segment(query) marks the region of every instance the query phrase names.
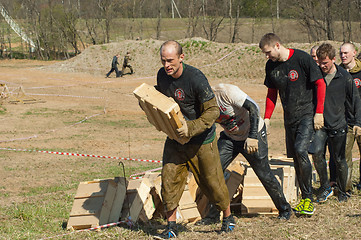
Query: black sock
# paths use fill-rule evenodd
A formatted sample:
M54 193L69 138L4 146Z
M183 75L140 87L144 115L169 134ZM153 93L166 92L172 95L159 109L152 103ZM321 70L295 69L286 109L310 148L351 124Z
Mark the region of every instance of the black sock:
M233 218L231 213L228 217L223 217L223 220L228 220Z

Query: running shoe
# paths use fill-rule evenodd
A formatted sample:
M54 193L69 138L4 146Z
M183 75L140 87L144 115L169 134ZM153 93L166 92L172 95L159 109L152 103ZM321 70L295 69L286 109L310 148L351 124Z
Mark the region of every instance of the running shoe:
M168 239L175 238L177 237L178 233L176 229L176 225L174 224L168 224L165 230L159 235L155 236L156 237L159 239Z
M296 207L292 208L292 209L295 213L299 213L303 210L304 204L305 199L301 199L299 203Z
M302 215L312 216L315 210L312 202L311 199L307 198L304 201L304 206L301 212L299 213Z
M317 197L317 198L316 202L321 203L323 203L327 201L328 197L333 196L333 191L331 187L328 188L323 190Z
M225 218L223 218L222 223L221 232L232 232L234 229L236 225L236 223L232 215L229 216Z

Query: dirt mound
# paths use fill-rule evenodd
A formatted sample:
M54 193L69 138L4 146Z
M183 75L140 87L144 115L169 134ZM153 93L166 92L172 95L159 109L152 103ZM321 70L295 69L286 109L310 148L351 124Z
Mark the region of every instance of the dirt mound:
M208 78L213 79L225 78L230 80L235 79L238 81L246 81L249 83L261 83L264 76L265 57L256 44L236 43L238 44L211 42L202 38L180 39L185 55L185 62L194 66L202 70ZM97 75L105 75L110 69L112 57L119 52L123 57L127 51L131 51L132 59L131 64L135 70L136 76L155 76L161 65L159 58L159 48L163 41L149 39L139 41L129 40L101 45L92 46L86 49L79 55L69 60L57 63L45 68L50 68L55 71L64 72L85 72ZM285 46L295 48L307 51L316 43L292 43ZM335 47L338 48L341 43L334 42ZM121 56L120 65L123 60Z

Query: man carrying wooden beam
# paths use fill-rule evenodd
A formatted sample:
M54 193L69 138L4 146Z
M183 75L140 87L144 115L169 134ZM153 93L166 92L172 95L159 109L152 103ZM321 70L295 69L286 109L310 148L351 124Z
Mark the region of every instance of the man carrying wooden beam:
M268 155L268 149L266 127L262 118L260 117L258 105L245 93L235 85L227 84L218 84L213 88L220 111L220 115L216 122L220 124L224 130L220 133L220 137L218 141L218 148L220 155L221 164L224 171L237 156L240 152L245 157L260 180L279 212L278 219L285 220L289 220L292 214L291 206L286 199L280 184L272 172L269 164ZM205 218L195 224L199 225L206 225L215 223L219 221L219 212L212 207Z
M162 189L161 193L165 206L168 224L166 230L160 235L164 238L172 238L177 236L176 215L176 211L187 180L188 172L188 168L192 171L198 184L202 191L217 208L218 210L223 211L223 218L221 231L225 232L229 232L233 230L235 226L235 221L230 211L230 201L228 192L223 175L216 143L215 121L219 115L219 111L214 94L209 84L207 79L201 71L189 65L183 63L184 56L181 45L175 41L168 41L163 43L160 49L161 61L164 67L159 70L157 76L157 84L156 89L169 97L172 97L179 105L182 113L186 120L181 128L177 129L178 134L185 139L189 139L188 143L182 144L168 137L165 143L163 157L162 182Z

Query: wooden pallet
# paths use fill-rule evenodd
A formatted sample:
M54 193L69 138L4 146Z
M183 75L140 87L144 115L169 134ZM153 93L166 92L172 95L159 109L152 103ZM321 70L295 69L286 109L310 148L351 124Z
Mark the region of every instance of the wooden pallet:
M124 202L121 214L121 219L125 220L129 217L134 222L138 221L138 218L143 210L142 217L150 219L155 209L152 204L146 204L150 202L149 198L152 198L150 193L153 186L150 181L146 178L141 178L143 179L130 180L127 189L126 198ZM145 209L144 206L148 206Z
M184 120L183 116L181 112L178 104L172 98L168 97L156 90L153 86L143 83L132 92L138 100L141 107L145 113L150 123L155 126L157 130L166 133L170 139L174 139L181 143L185 143L187 140L179 136L176 130L182 126L181 120Z
M109 179L97 180L85 182L81 182L75 195L73 205L67 226L67 229L71 230L75 230L88 228L119 221L120 211L124 201L125 196L126 182L125 178L117 178L113 179Z
M245 171L243 164L239 161L233 161L228 167L225 172L226 180L226 185L228 189L229 194L229 198L233 201L237 202L242 200L241 199L243 186L243 182ZM206 216L209 210L209 201L207 197L203 194L197 184L193 175L191 174L189 178L188 183L189 191L194 201L196 202L198 210L202 218Z
M252 168L248 166L246 172L243 189L241 206L242 214L278 214L278 211L273 203L273 202L260 181L254 172ZM272 171L276 178L280 183L287 201L291 203L297 200L299 190L296 178L296 174L294 169L293 162L288 159L273 159L269 162ZM239 203L234 205L235 207L239 207Z

